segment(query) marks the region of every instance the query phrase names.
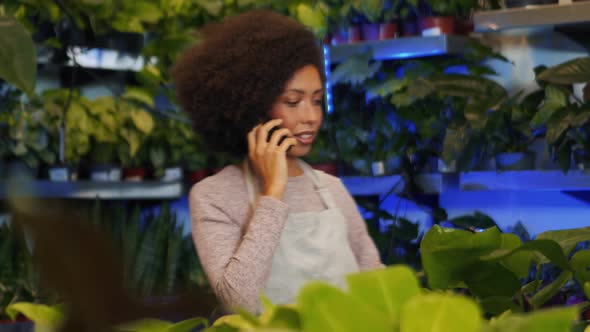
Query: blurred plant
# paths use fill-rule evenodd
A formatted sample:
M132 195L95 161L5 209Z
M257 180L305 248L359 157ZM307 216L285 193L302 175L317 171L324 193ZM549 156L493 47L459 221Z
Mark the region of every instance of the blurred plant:
M202 151L199 151L200 145L190 125L187 120L183 121L177 120L173 118L164 118L156 121L154 130L149 139L149 156L155 177L162 177L164 174L164 169L168 167L178 167L188 163L184 162L190 161L192 167L205 167L206 158Z

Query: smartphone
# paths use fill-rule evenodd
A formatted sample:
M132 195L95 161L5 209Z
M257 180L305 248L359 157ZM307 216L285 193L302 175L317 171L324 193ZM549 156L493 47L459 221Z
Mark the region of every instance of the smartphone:
M275 126L269 130L267 138L267 142L269 142L274 132L282 128L283 127L277 126ZM282 143L288 136L286 135L282 137L281 137L277 145L283 144ZM288 151L292 146L291 146L286 150Z

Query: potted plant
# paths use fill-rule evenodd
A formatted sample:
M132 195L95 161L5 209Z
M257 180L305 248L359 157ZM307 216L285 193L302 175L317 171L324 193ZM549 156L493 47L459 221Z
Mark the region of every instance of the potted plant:
M174 181L181 180L183 176L182 165L186 146L194 138L192 129L188 123L172 118L165 118L157 121L153 133L150 138L149 147L149 156L154 175L155 177L164 181ZM185 151L190 153L192 151Z
M323 2L325 4L326 12L327 28L328 30L326 42L332 45L339 45L360 41L360 30L358 26L354 26L351 24L352 10L352 5L349 1L341 0L327 0Z
M117 101L117 113L120 117L120 126L118 129L119 134L122 139L117 147L117 152L118 158L123 169L123 174L126 175L125 179L131 181L141 181L145 176L145 169L148 159L149 150L146 145L149 137L155 125L152 115L134 103L122 99Z
M184 144L182 149L183 161L183 166L185 174L185 179L192 184L197 182L208 176L207 157L200 138L194 131L191 131L191 135Z
M484 129L486 140L489 147L489 151L495 156L496 166L497 170L521 170L534 169L535 154L528 149L535 138L531 126L531 121L537 112L537 108L527 108L524 103L519 103L517 99L518 95L506 101L502 107L488 115L488 120Z
M397 17L396 13L397 1L393 1L379 0L375 1L365 0L357 0L353 2L353 9L359 14L362 19L361 28L361 35L363 39L368 41L373 40L378 40L391 39L397 37L397 24L393 20Z

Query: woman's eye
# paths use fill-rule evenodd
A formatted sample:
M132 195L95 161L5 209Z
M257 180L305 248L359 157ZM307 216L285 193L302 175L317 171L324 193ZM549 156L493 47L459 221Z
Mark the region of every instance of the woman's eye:
M314 104L317 105L321 105L323 104L323 100L321 99L317 100L314 100Z
M293 102L289 101L286 101L285 104L290 107L294 107L298 105L296 104L300 103L297 101Z

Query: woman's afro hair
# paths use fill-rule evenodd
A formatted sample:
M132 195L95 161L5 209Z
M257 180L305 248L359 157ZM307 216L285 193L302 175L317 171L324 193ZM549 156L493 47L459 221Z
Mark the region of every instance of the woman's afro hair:
M283 91L285 85L296 71L307 65L315 65L324 81L321 50L312 32L295 20L268 10L255 10L227 18L223 22L210 25L203 30L203 41L181 55L171 72L176 86L178 99L183 109L191 116L194 130L201 135L206 146L214 152L225 152L242 159L247 153L247 133L256 125L269 119L268 114L273 104Z

